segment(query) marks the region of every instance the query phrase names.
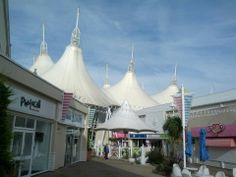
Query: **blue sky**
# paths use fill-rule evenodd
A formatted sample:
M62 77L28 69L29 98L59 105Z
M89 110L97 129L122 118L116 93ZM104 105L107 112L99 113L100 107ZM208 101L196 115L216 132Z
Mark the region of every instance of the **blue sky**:
M89 72L98 85L102 86L105 75L105 64L109 64L109 73L110 81L112 85L118 82L124 75L127 69L131 56L131 45L133 44L135 48L136 73L139 82L148 94L154 94L166 88L169 84L172 78L175 64L177 64L177 73L178 85L182 84L196 95L205 95L212 91L219 92L231 89L236 87L236 1L232 0L178 0L65 0L9 0L12 53L12 58L18 63L29 69L32 64L33 56L39 55L39 48L42 38L42 31L41 26L44 22L46 29L46 39L48 46L48 53L56 63L63 53L65 48L70 42L71 33L75 27L76 11L78 6L80 9L80 14L79 25L81 33L81 47L83 51L84 61Z

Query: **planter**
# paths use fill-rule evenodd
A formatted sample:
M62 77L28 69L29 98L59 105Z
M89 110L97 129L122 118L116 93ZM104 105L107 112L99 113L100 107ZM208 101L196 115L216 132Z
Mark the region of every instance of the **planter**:
M135 163L135 158L130 158L128 159L129 163Z

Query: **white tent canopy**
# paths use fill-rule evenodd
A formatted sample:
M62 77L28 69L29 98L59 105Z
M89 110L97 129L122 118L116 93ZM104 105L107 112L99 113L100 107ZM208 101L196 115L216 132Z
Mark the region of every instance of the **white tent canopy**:
M174 95L179 92L179 90L177 86L176 71L176 65L175 67L175 71L173 79L171 82L171 84L164 90L163 91L156 94L151 97L154 99L154 100L159 102L160 104L173 103L173 95Z
M173 84L171 85L170 85L164 90L163 91L152 96L152 98L160 103L160 104L173 103L173 98L172 96L176 94L179 90L177 86L178 85Z
M140 119L131 108L127 101L124 101L121 107L115 112L111 115L111 118L104 123L97 126L96 130L103 130L122 131L132 131L137 132L146 131L151 132L155 132L157 131L153 128L148 126L141 120Z
M37 73L39 75L41 75L48 71L54 64L51 58L48 54L40 54L36 59L34 63L30 68L30 71Z
M48 54L47 49L47 44L45 40L45 32L44 25L42 26L43 30L43 39L40 46L40 53L39 55L34 62L34 64L30 67L30 71L37 73L39 75L41 75L50 69L54 64L51 58Z
M81 48L77 47L79 46L80 32L78 26L78 22L79 12L77 15L77 21L76 26L72 34L71 40L71 44L67 46L62 56L56 64L47 72L42 76L44 78L53 84L66 92L72 93L75 98L84 103L100 106L106 106L114 104L105 94L95 83L88 73L84 64L82 52Z
M145 93L145 92L140 86L138 82L136 77L135 70L133 55L133 50L132 53L132 57L127 72L121 81L120 81L115 85L106 89L106 91L109 96L111 95L112 99L113 99L120 105L122 104L124 100L127 100L132 108L132 109L137 110L139 110L148 107L154 106L158 104L156 101L155 101Z

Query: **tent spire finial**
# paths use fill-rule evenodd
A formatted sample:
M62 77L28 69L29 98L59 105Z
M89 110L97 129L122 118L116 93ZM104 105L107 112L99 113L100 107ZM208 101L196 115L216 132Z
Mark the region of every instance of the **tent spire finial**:
M45 28L44 24L42 24L42 28L43 36L41 37L43 37L40 47L40 55L45 54L47 54L47 44L45 40Z
M135 72L135 67L134 54L134 47L132 43L131 57L131 58L128 69L129 72Z
M172 85L176 85L177 83L177 65L176 63L175 68L174 75L172 80L171 83Z
M108 68L108 64L106 64L105 67L105 75L104 88L106 88L110 87L109 77Z
M79 18L79 8L77 8L77 12L76 25L72 33L71 40L71 45L79 46L80 40L80 31L78 26Z

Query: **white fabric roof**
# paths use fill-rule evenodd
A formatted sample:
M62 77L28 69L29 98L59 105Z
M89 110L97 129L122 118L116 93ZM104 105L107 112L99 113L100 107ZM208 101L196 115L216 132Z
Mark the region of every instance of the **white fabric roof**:
M143 120L146 124L146 125L154 127L157 132L160 133L164 133L163 130L163 126L166 120L166 111L171 111L172 109L172 104L170 103L166 103L168 104L162 104L152 107L141 109L143 110L136 111L136 114L142 117L142 122Z
M125 75L122 80L115 85L110 87L111 88L106 88L106 90L108 93L108 95L111 95L114 100L120 105L122 104L124 100L127 100L131 106L133 110L139 110L143 108L154 106L158 104L141 89L136 78L136 74L134 72L130 71L128 71Z
M132 51L132 57L128 68L128 72L125 75L122 80L117 83L116 85L109 87L105 89L108 95L110 96L120 105L125 101L123 100L127 100L132 108L132 109L137 110L139 110L148 107L154 106L158 104L158 103L148 96L138 83L135 72L135 65L133 57L133 49Z
M40 47L40 53L33 65L30 67L30 71L35 72L39 75L41 75L50 69L54 64L51 58L48 54L47 49L47 44L45 40L45 32L44 23L42 26L43 36L43 37Z
M80 36L80 31L78 27L79 13L78 10L77 15L76 26L72 33L71 40L71 44L67 46L62 56L59 60L49 71L42 75L42 77L66 92L72 93L75 98L84 103L100 106L106 106L114 104L105 94L95 83L88 73L84 64L82 52L81 48L79 48Z
M175 102L174 101L172 96L177 94L179 91L178 87L177 86L177 76L176 78L177 74L176 75L177 71L177 67L175 64L175 68L173 78L170 85L164 90L152 96L153 99L161 104L171 103Z
M50 56L46 53L43 53L39 55L34 63L30 68L30 71L35 72L39 75L41 75L49 70L54 64Z
M82 51L79 47L72 45L66 46L66 48L64 53L57 63L47 72L41 76L53 84L60 88L66 92L72 92L77 99L84 103L101 106L107 106L113 104L112 102L95 83L90 76L86 69L83 60Z
M170 85L164 90L163 91L152 96L153 99L161 104L172 103L173 103L173 98L172 96L176 94L179 90L176 84L172 84Z
M155 129L146 125L135 113L131 108L127 101L124 101L121 107L115 112L111 115L111 118L104 123L97 126L96 130L102 130L129 131L139 131L137 132L144 131L150 131L155 132Z

